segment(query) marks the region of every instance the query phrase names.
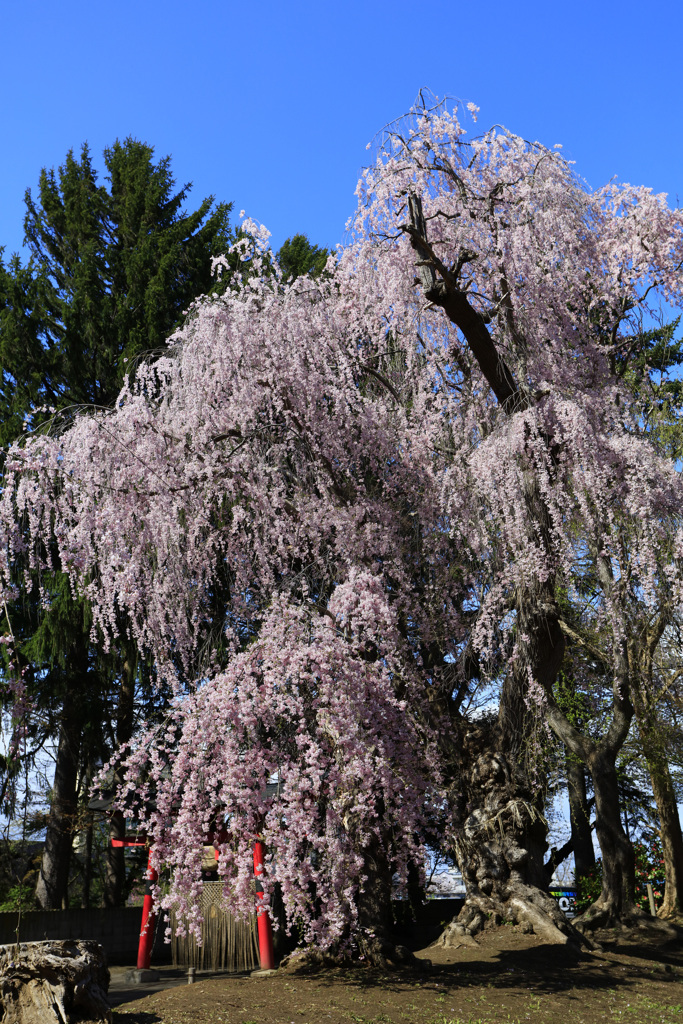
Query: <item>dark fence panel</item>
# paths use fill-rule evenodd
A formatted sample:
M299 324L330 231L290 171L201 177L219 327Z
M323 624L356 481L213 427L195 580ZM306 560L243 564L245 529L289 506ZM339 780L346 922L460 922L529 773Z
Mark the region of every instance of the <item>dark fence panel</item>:
M103 946L110 964L123 964L132 965L136 963L142 911L140 907L122 907L107 909L72 909L64 911L30 911L22 914L19 929L19 940L25 942L49 939L90 939L98 942ZM171 957L170 945L163 942L165 927L163 919L158 919L152 959L155 964L170 962ZM0 945L9 944L16 942L17 912L0 912Z
M98 942L103 946L110 964L136 964L141 918L141 907L123 907L107 909L72 909L64 911L30 911L21 915L19 941L25 942L49 939L90 939ZM174 952L178 963L190 963L210 967L217 956L221 962L214 969L244 970L257 964L254 921L240 929L233 925L234 934L226 935L217 927L220 922L207 921L205 938L211 940L204 949L185 951L182 941L176 939ZM394 906L399 933L404 932L406 938L419 938L425 943L437 937L443 925L456 915L463 903L463 899L440 899L429 901L421 910L415 923L408 904L398 900ZM165 924L161 916L157 923L152 964L171 963L172 946L164 942ZM0 912L0 946L16 942L17 912ZM249 963L243 962L244 955L237 956L238 948L249 947ZM231 964L235 956L240 965ZM238 941L233 954L232 946Z

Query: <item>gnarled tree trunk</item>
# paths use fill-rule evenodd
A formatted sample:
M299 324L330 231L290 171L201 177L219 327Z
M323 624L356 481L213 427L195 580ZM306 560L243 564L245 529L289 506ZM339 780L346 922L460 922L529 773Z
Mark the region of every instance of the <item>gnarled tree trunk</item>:
M103 949L97 942L49 940L44 942L23 943L0 947L0 1018L4 1024L74 1024L81 1021L91 1024L111 1024L111 1014L107 998L109 974Z
M523 930L535 933L549 943L564 944L573 937L573 930L552 897L544 890L543 855L547 847L547 825L532 794L520 785L510 758L497 747L490 725L475 723L465 740L466 750L472 760L471 769L456 782L458 792L455 799L456 856L466 888L465 904L455 921L450 924L441 936L440 943L448 946L466 943L490 921L496 925L507 920L521 925Z
M534 758L526 748L533 734L537 712L527 706L526 673L512 670L504 685L498 719L471 723L462 739L461 753L464 769L454 783L455 854L466 886L466 901L457 919L445 930L440 941L447 946L469 941L490 920L495 924L508 920L552 944L582 941L548 892L544 863L548 826L542 812L544 793L542 783L533 780ZM563 651L562 637L545 622L537 629L527 613L523 615L524 626L536 665L536 676L553 678Z

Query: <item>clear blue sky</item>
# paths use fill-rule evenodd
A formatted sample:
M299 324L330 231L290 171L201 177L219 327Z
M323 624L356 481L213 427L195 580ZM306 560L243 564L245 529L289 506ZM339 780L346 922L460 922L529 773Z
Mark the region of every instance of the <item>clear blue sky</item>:
M40 167L60 165L68 149L88 141L98 161L104 146L130 134L155 146L157 156L171 154L177 182L194 182L194 202L211 193L266 224L276 246L292 233L305 232L316 244L335 245L354 206L353 190L374 133L410 106L422 85L479 104L481 127L497 122L524 136L551 145L559 142L592 186L612 178L649 185L683 203L683 78L680 70L683 10L681 3L598 0L563 3L490 0L486 2L419 3L402 0L339 0L326 4L309 0L197 1L123 0L106 4L80 0L7 0L1 10L0 241L7 254L22 247L23 190L36 185Z

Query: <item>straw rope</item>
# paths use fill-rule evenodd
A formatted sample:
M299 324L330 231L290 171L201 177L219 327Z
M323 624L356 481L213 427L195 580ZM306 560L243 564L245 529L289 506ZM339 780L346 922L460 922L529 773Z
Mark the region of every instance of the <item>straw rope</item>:
M172 946L172 957L174 966L191 966L199 970L243 972L259 968L256 914L251 915L248 921L238 920L220 908L223 885L221 882L204 882L201 900L203 919L201 931L201 946L192 935L177 936L175 915L171 914Z

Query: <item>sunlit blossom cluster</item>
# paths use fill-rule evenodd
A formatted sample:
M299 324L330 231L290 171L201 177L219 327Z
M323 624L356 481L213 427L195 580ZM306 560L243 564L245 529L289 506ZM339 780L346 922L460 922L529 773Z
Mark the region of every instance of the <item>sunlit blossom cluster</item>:
M255 909L251 853L256 836L265 841L268 861L263 890L268 898L275 880L280 886L289 925L299 923L307 940L323 947L350 934L356 920L356 893L368 880L364 872L364 851L373 842L393 855L396 874L405 881L409 860L420 866L425 856L419 842L427 817L438 801L438 777L426 772L423 740L406 712L407 701L421 700L409 684L401 701L396 697L394 652L384 642L381 661L367 662L363 645L376 636L377 622L392 615L372 579L359 603L364 581L357 579L335 593L335 619L313 614L280 598L270 608L258 641L232 661L228 669L203 684L193 696L177 701L165 723L142 736L126 763L124 786L119 798L129 814L154 837L154 863L171 870L171 888L160 901L192 929L199 926L202 846L213 836L218 856L218 877L225 880L225 905L234 913L247 915Z

